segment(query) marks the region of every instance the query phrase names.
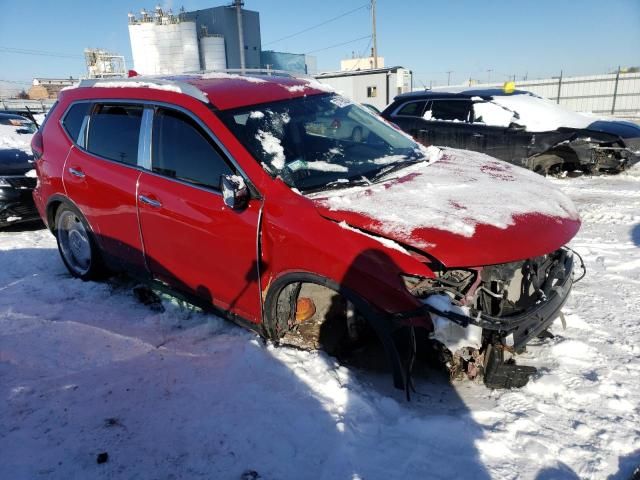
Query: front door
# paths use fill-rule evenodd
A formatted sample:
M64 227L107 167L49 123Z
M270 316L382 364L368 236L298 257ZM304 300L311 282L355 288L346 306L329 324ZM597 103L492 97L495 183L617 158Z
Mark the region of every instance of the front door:
M219 188L221 175L237 173L209 133L199 121L180 111L158 107L154 113L152 143L152 171L141 173L138 190L138 203L140 222L147 263L154 277L186 293L193 294L221 309L230 311L249 321L260 322L260 294L257 281L257 242L260 200L254 199L241 211L230 209L225 205Z

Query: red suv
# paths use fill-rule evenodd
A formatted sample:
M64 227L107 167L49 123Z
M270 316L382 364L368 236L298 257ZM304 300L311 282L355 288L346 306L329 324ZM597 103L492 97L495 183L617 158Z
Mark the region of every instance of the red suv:
M574 254L564 246L577 232L581 222L571 201L540 176L479 153L422 146L380 118L313 81L288 77L215 73L174 77L82 81L79 86L62 92L46 123L32 142L39 180L34 197L41 216L57 239L61 257L71 274L87 281L108 272L123 271L211 308L275 341L326 350L337 356L355 350L368 336L380 340L391 366L396 386L406 389L417 342L435 347L455 374L482 378L489 387L522 386L535 368L516 366L512 359L531 339L545 334L566 300L573 282Z

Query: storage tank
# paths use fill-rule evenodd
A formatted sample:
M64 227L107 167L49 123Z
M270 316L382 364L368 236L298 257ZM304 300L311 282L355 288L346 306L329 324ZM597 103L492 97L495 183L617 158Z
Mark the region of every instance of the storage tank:
M195 22L179 20L177 17L165 18L159 20L146 20L144 16L141 22L129 22L129 29L134 65L134 69L140 74L177 74L200 70L200 63Z
M223 35L208 35L200 38L200 49L202 70L222 70L227 68L225 48L225 40Z

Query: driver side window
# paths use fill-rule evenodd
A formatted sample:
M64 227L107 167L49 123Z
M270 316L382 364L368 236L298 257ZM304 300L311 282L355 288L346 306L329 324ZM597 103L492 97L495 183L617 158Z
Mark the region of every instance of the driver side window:
M170 109L158 108L154 114L152 144L152 168L154 172L169 177L218 190L220 189L220 175L232 174L232 171L219 152L217 147L207 133L190 117L180 112Z

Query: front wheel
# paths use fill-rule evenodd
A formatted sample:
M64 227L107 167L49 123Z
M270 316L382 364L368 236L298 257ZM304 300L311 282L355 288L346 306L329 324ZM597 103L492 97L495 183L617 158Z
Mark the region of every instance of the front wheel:
M94 280L100 278L104 272L98 249L87 223L81 213L76 209L68 205L62 205L56 213L55 226L55 234L59 251L63 261L72 276L85 280Z

